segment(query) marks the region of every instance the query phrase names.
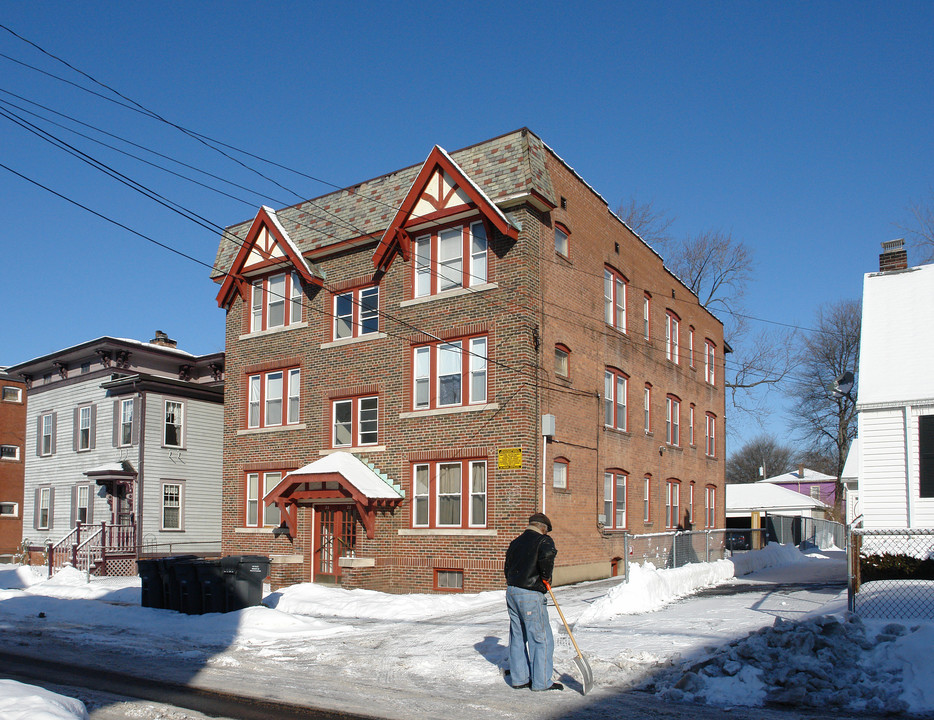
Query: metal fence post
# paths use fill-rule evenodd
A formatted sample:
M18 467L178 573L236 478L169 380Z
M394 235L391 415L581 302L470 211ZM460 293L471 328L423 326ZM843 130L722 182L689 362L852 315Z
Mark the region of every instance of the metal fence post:
M855 613L855 580L853 570L853 536L848 527L847 531L848 537L846 544L847 583L847 607L849 612Z
M624 546L623 560L624 566L624 579L628 584L629 576L629 557L630 537L628 531L623 534Z

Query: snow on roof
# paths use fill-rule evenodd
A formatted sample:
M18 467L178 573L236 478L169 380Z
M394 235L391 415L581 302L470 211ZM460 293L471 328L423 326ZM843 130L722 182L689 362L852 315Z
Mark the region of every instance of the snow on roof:
M373 499L400 499L400 495L393 487L370 467L355 456L346 452L336 452L321 458L288 474L283 480L297 476L338 473L357 488L365 497Z
M789 510L807 510L815 508L824 509L830 507L825 503L779 485L755 483L726 484L726 512L734 512L760 510L768 511Z
M841 477L841 481L845 482L858 480L861 450L859 438L854 438L851 442Z
M763 479L757 482L764 483L797 483L820 482L829 482L837 480L834 476L827 475L804 467L803 478L798 471L794 471Z
M864 276L859 370L858 404L859 408L880 403L887 405L934 398L934 374L930 369L930 359L934 353L934 335L922 329L934 326L934 264L897 271L868 273Z
M296 244L283 226L274 209L268 206L264 205L262 207L266 212L275 226L284 242L287 244L294 255L301 263L310 276L315 277L320 277L320 273L311 268Z

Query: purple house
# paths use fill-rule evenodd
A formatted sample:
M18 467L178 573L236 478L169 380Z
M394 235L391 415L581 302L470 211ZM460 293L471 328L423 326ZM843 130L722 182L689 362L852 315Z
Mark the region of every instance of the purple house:
M799 465L798 470L757 481L763 483L776 484L799 493L821 501L832 507L836 506L837 502L836 493L836 478L804 467L803 465Z

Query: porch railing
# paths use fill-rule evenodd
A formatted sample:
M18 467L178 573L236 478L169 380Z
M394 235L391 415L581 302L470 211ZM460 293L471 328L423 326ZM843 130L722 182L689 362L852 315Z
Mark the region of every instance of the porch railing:
M50 543L48 549L49 578L68 562L77 569L88 573L99 567L103 567L105 571L108 558L137 556L136 524L110 525L103 521L99 526L86 526L79 522L73 530L55 544Z

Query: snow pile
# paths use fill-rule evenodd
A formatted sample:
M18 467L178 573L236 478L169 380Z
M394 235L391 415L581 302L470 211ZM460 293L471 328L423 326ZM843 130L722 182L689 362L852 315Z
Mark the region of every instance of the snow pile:
M88 720L89 716L84 704L79 700L63 696L35 686L23 684L12 680L2 679L0 683L0 717L4 720Z
M703 661L668 671L651 681L649 688L667 700L726 706L767 704L817 708L832 708L890 714L928 711L934 704L934 671L930 662L918 663L934 641L934 627L924 625L911 628L895 623L886 624L879 633L873 634L857 616L850 616L844 621L834 615L825 615L796 623L776 618L774 624L721 648Z
M736 577L766 568L806 562L806 557L793 546L773 543L760 550L737 555L729 560L720 560L709 563L694 563L679 568L659 570L651 563L629 565L629 581L616 586L582 613L574 625L581 627L591 624L607 622L616 616L654 611L673 601L687 596L699 589L722 583Z
M348 618L365 618L381 620L421 620L450 614L505 601L505 591L491 591L468 595L411 594L407 595L390 595L380 592L362 589L349 590L310 583L305 583L285 588L266 597L262 604L282 612L300 615L324 616Z

